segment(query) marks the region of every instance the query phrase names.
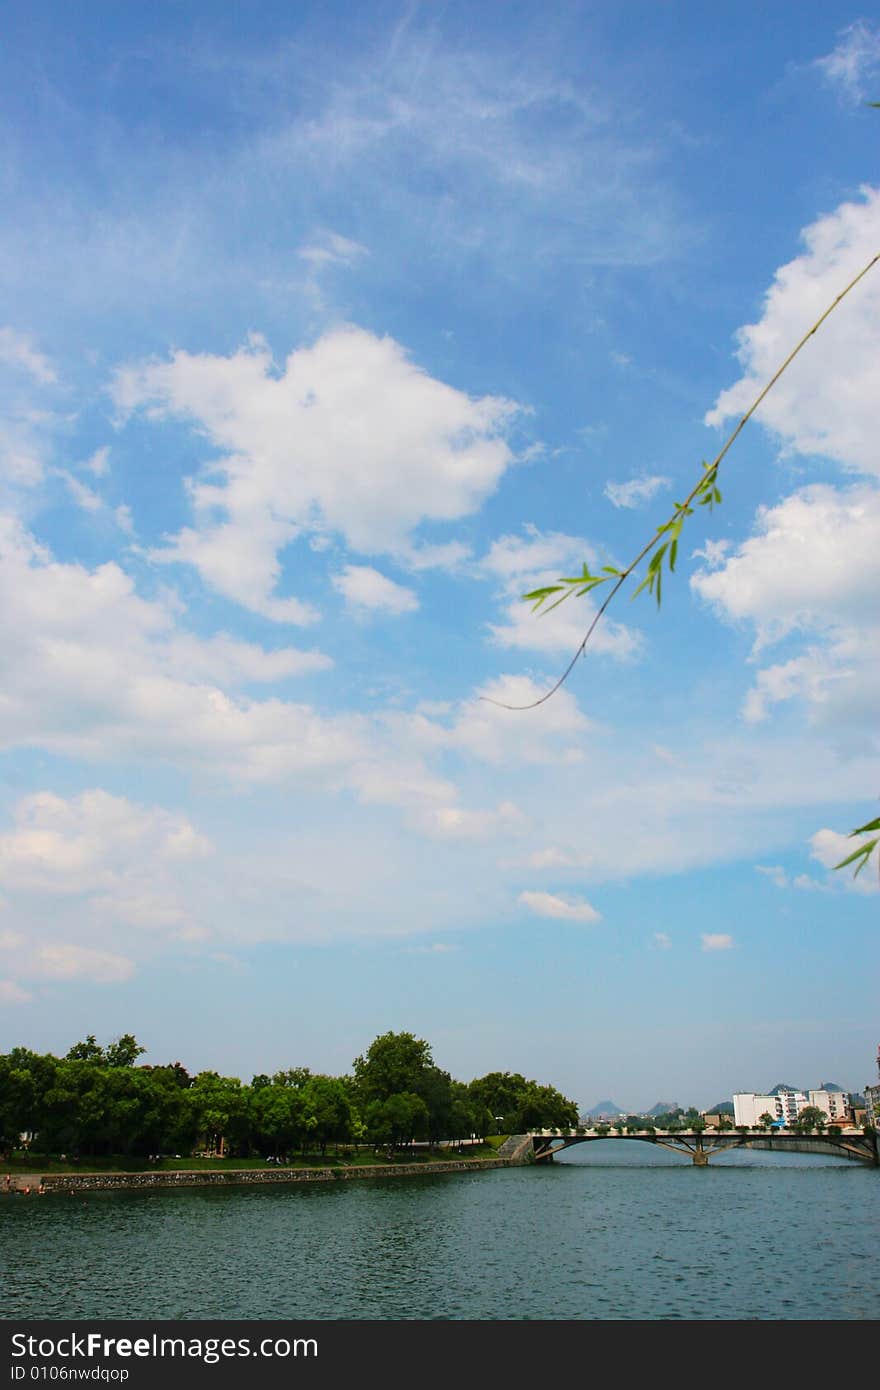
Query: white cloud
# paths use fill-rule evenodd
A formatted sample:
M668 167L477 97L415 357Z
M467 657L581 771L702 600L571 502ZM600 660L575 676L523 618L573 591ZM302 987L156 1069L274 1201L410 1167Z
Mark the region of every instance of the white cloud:
M27 336L19 334L6 325L0 329L0 362L25 372L41 385L54 384L58 379L54 368L48 358L32 347L31 341Z
M654 944L661 949L670 949L672 945L671 937L666 933L662 932L656 932L653 937Z
M9 954L10 972L25 981L86 979L101 984L130 979L139 960L159 946L206 937L209 931L196 920L191 874L213 850L208 840L181 814L139 805L95 787L69 799L45 790L22 798L14 809L14 826L0 835L0 874L9 895L9 915L27 931L13 933L15 948Z
M513 457L503 436L518 408L498 397L472 398L419 370L398 343L353 327L327 332L314 346L292 351L279 375L264 342L258 338L229 358L177 352L171 360L127 368L117 374L112 393L121 413L144 410L150 418L181 418L206 435L222 456L190 485L196 525L178 532L153 558L194 563L208 584L253 610L280 621L303 622L315 617L310 606L275 594L281 575L280 552L302 533L336 531L360 554L410 554L414 533L422 522L451 522L474 512L495 488Z
M669 487L670 479L661 475L644 476L620 483L610 481L605 485L604 494L616 508L633 509L644 505L661 491Z
M372 567L349 565L332 577L333 586L344 596L347 603L358 610L381 611L394 615L416 611L419 606L418 599L413 591L391 580Z
M596 727L580 710L575 696L563 688L552 699L534 710L508 709L503 705L524 706L539 698L545 688L526 676L508 674L486 683L479 691L476 699L462 703L451 726L445 729L432 725L430 736L483 762L513 767L527 763L578 762L582 759L586 736Z
M788 877L784 870L781 866L773 866L755 865L756 871L770 879L778 888L783 889L788 886Z
M701 934L702 950L705 952L710 952L727 950L732 949L734 944L733 939L730 935L721 933L716 934L708 933Z
M807 874L802 874L795 877L793 881L793 885L796 889L804 891L820 891L825 892L830 891L830 885L811 878Z
M113 562L91 571L79 565L58 563L12 519L0 517L0 672L3 680L4 702L0 739L5 747L39 744L56 752L98 760L130 756L156 758L257 780L283 779L298 770L341 769L369 754L365 725L355 717L323 718L308 706L278 699L258 701L229 693L229 688L252 682L276 681L327 668L329 661L322 653L286 648L272 652L224 635L203 639L179 629L175 604L167 598L147 602L136 594L130 578Z
M519 901L537 916L562 920L595 923L602 919L600 915L587 900L577 898L568 898L540 891L524 891L519 896Z
M111 984L123 982L131 978L135 969L133 961L115 953L96 950L68 943L57 943L41 947L36 951L31 969L33 975L37 978L68 981L74 979L86 979L97 984Z
M804 455L833 459L844 467L873 475L880 473L880 452L876 449L877 401L880 397L880 356L875 349L880 335L880 266L875 266L826 322L765 399L756 417L786 445ZM845 203L804 230L805 253L779 269L766 296L761 320L738 331L738 356L745 370L741 380L721 394L705 422L717 426L744 413L796 343L877 251L880 244L880 189L864 187L861 201Z
M34 996L13 981L7 980L0 980L0 1003L11 1005L29 1002Z
M828 870L834 871L836 866L874 836L851 837L824 827L811 836L811 857ZM862 893L873 893L879 890L877 850L856 877L853 873L854 864L834 873L834 880L847 889Z
M837 87L852 102L862 102L868 95L876 101L876 79L880 74L880 30L863 19L859 19L841 32L838 43L831 53L815 60L815 66L821 71L828 82ZM875 84L873 88L868 86L873 80Z
M526 856L523 862L526 866L535 869L553 869L572 868L581 869L589 867L594 861L594 855L554 846L549 846L541 850L535 851Z
M880 629L876 598L880 580L880 487L865 482L842 490L823 483L807 487L758 513L756 532L715 571L699 570L691 577L692 588L728 620L754 622L756 632L754 655L791 634L813 638L801 652L760 671L746 700L743 714L751 724L764 720L774 705L797 698L805 700L814 718L844 735L874 727L873 713L880 698Z
M502 802L495 809L481 810L449 805L426 809L419 817L419 823L424 833L441 839L482 840L517 831L521 828L523 817L518 808L511 802Z
M690 581L694 590L732 620L751 619L758 628L759 647L777 640L796 629L825 630L842 627L876 613L876 596L880 583L880 488L869 483L842 489L819 483L794 493L775 506L758 510L756 532L718 570L698 570Z
M85 511L94 513L103 510L104 503L100 496L80 480L65 470L59 469L57 474L64 482L72 499L77 507Z
M317 269L330 265L338 265L351 266L368 253L367 248L357 242L331 231L326 231L319 234L299 249L298 256Z
M144 808L96 788L68 800L50 792L35 793L21 800L15 810L15 829L0 834L0 872L7 890L24 890L69 895L117 887L121 873L128 874L133 867L147 866L148 877L157 874L163 862L210 854L210 845L185 818L161 810Z
M84 467L96 477L101 477L106 476L109 471L109 460L110 450L109 446L103 446L94 452L85 463Z
M533 526L525 526L525 535L506 535L495 541L481 563L480 570L500 583L505 623L488 625L493 642L502 647L536 651L559 657L573 655L597 611L592 595L572 598L555 608L535 611L522 597L523 593L556 582L561 575L579 573L585 561L593 573L600 566L594 551L582 538L555 532L543 533ZM610 655L622 660L633 659L641 650L641 636L622 624L603 618L590 640L590 650Z

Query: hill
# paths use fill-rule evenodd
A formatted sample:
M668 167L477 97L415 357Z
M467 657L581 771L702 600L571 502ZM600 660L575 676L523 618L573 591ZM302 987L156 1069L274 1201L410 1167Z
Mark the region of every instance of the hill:
M678 1101L667 1101L661 1100L656 1103L648 1110L643 1112L645 1116L651 1118L661 1114L669 1114L677 1111L680 1107Z
M620 1114L627 1113L617 1103L610 1099L606 1099L598 1102L585 1113L590 1117L595 1118L603 1116L615 1116Z

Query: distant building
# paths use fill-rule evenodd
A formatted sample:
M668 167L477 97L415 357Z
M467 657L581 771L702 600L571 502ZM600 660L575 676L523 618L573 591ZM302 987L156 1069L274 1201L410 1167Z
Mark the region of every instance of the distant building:
M815 1107L827 1117L827 1123L843 1125L849 1123L850 1115L847 1095L844 1091L819 1089L804 1092L791 1089L778 1088L773 1094L738 1093L733 1096L735 1125L759 1126L763 1114L769 1114L773 1122L793 1127L802 1111L808 1107Z
M850 1115L848 1097L844 1091L819 1089L808 1091L808 1104L823 1111L828 1117L828 1123L845 1124L849 1121Z
M793 1126L796 1122L798 1114L809 1103L805 1093L792 1090L778 1090L775 1094L735 1093L733 1099L735 1124L756 1127L760 1125L762 1114L769 1114L771 1120Z
M878 1048L877 1059L878 1084L865 1086L865 1105L866 1123L873 1125L876 1129L880 1129L880 1048Z

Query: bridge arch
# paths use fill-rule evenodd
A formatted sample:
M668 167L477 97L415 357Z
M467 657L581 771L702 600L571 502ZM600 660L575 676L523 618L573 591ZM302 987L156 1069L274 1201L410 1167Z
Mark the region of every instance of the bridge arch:
M649 1144L667 1149L691 1160L695 1166L707 1166L712 1154L739 1148L778 1152L791 1152L840 1157L880 1167L877 1133L842 1132L834 1135L769 1134L764 1131L683 1131L669 1132L656 1130L622 1134L611 1132L606 1134L590 1133L568 1135L540 1131L531 1135L534 1161L539 1162L551 1161L557 1153L579 1144L600 1142L610 1139Z

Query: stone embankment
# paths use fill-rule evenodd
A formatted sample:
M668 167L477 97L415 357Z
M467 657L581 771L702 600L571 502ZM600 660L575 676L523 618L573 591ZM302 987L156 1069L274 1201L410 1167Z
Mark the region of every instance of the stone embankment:
M12 1182L15 1189L52 1193L74 1193L99 1190L140 1190L171 1187L288 1184L372 1178L403 1177L494 1170L528 1162L531 1151L531 1138L526 1136L512 1136L519 1142L511 1147L511 1139L506 1141L495 1158L445 1160L429 1163L408 1163L306 1168L172 1170L143 1172L89 1172L18 1175Z

